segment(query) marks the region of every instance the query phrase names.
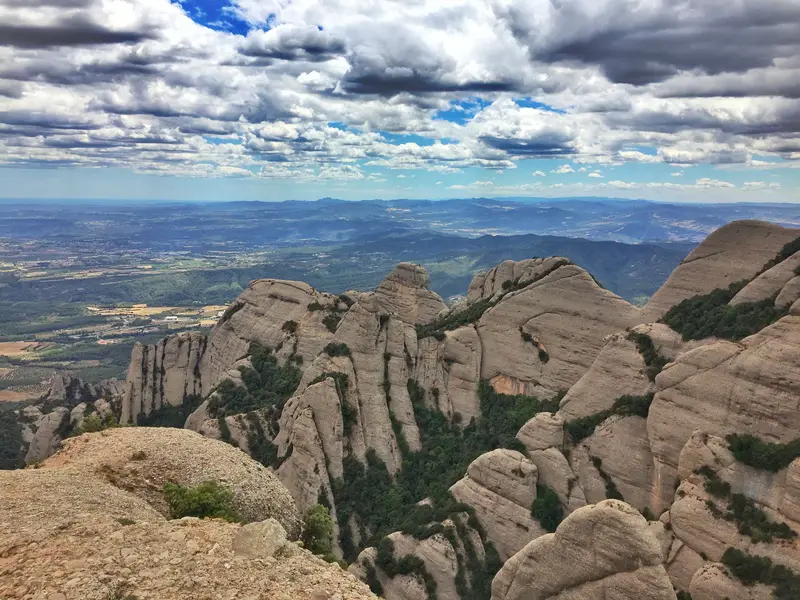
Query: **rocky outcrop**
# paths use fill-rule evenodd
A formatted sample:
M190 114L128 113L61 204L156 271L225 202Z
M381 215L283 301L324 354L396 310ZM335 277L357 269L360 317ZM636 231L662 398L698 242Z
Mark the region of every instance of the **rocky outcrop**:
M555 492L564 508L569 512L586 505L586 497L578 479L564 453L564 419L557 414L540 413L524 425L515 436L525 445L527 455L536 466L538 471L538 482L550 488Z
M533 281L539 278L558 267L569 263L569 260L561 257L551 257L549 258L539 258L516 261L507 260L488 270L477 273L472 280L468 289L467 298L468 302L494 297L506 291L512 283L517 284L526 281Z
M656 379L657 392L651 406L647 422L648 437L655 462L654 497L660 498L657 509L664 508L670 501L678 475L677 470L681 451L695 429L722 437L730 433L749 433L773 442L788 442L795 438L800 430L800 411L797 406L800 395L800 317L789 316L738 343L717 342L687 351L666 367Z
M643 310L643 322L657 320L673 306L690 297L706 294L718 288L727 288L732 282L753 278L768 261L772 260L784 245L792 241L800 235L800 230L786 228L765 222L744 220L733 222L716 230L691 252L673 272L667 281L652 297Z
M229 486L234 492L233 504L245 521L259 521L272 517L276 518L294 539L300 534L300 518L293 499L271 471L251 459L242 452L225 443L207 439L194 432L182 429L137 427L112 429L67 440L60 451L42 464L42 468L80 473L86 476L104 479L113 485L142 499L166 517L170 513L163 495L164 483L170 482L182 485L196 485L213 479Z
M290 356L298 356L310 362L331 339L332 333L324 322L327 317L341 313L348 305L339 298L316 291L305 283L270 279L254 280L227 310L208 336L194 332L171 336L152 346L136 345L133 350L121 412L121 423L133 422L138 416L167 405L179 406L187 395L198 394L205 398L222 379L226 379L232 366L247 355L250 344L255 343L275 350L280 359L285 361Z
M472 567L483 565L486 555L480 534L467 525L468 515L460 513L442 522L441 526L447 533L437 533L420 541L409 535L398 532L386 536L392 543L392 560L397 564L409 555L421 561L425 575L420 573L388 575L380 566L379 553L375 547L367 548L360 553L356 561L349 567L349 571L364 581L369 580L371 572L382 588L381 596L387 600L431 600L423 577L429 577L435 584L436 598L440 600L456 600L460 598L457 582L459 576L463 577L463 583L468 586L472 585Z
M788 306L798 298L793 293L794 286L784 294L783 289L796 277L796 271L800 265L800 253L799 251L758 276L749 283L731 300L730 304L735 305L750 302L758 302L774 296L782 296L780 304L776 300L776 305L783 307Z
M569 390L561 402L559 412L565 420L581 418L606 410L611 407L616 399L624 394L636 396L646 394L651 384L645 372L645 363L635 343L629 340L626 333L617 333L609 336L590 368Z
M631 599L675 600L675 593L664 568L661 547L642 516L635 510L623 502L608 500L598 504L584 507L571 514L558 528L555 533L542 536L532 542L506 562L492 583L492 600L545 600L553 597L591 600L598 597Z
M378 302L387 313L394 315L404 322L412 324L423 324L431 321L443 310L447 308L440 296L434 292L428 290L429 278L427 271L422 267L415 264L404 262L397 265L378 286L374 292Z
M523 289L507 293L502 300L483 314L476 328L482 346L481 377L492 381L496 390L506 393L524 393L546 397L571 387L591 366L603 345L605 336L639 323L639 310L614 294L600 287L588 273L576 265L564 264ZM532 342L522 335L527 334Z
M481 456L470 464L466 476L451 487L450 491L456 500L470 505L475 511L475 515L486 532L488 538L495 546L502 560L506 560L530 541L546 532L531 515L531 506L536 497L537 467L520 452L503 449L498 449Z
M320 600L324 598L345 598L359 600L375 598L365 586L335 564L327 563L288 541L282 526L273 519L247 525L192 518L169 521L142 496L130 492L93 473L53 462L47 468L0 472L3 500L0 504L0 597L10 600L37 599L53 600L131 598L169 600L246 597L280 600ZM95 434L89 443L101 454L113 454L118 448L101 449L104 441L113 446L114 438ZM159 474L149 470L154 464L144 463L140 466L144 480ZM83 439L71 440L65 452L73 452ZM191 471L193 459L204 457L201 453L183 466ZM185 431L205 444L216 444Z

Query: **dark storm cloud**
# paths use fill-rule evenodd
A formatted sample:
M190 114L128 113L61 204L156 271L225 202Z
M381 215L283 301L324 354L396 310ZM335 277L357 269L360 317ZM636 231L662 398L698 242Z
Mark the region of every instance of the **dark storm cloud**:
M554 136L549 136L543 139L526 140L505 138L490 136L483 136L478 138L484 143L493 148L507 152L511 155L529 158L548 158L571 155L576 151L566 137Z
M98 129L99 125L82 118L81 115L61 115L34 113L22 111L0 111L0 123L13 126L33 128L64 130L89 130Z
M516 88L515 83L504 81L471 81L460 83L448 81L445 73L416 73L402 74L387 72L375 72L358 75L347 75L342 81L342 89L350 93L359 94L375 94L388 97L395 96L402 93L419 94L446 92L485 93L512 91Z
M0 6L4 6L12 8L52 7L57 8L86 8L91 4L92 0L0 0Z
M269 63L279 60L288 61L304 60L314 62L326 61L344 54L346 50L345 41L315 27L283 25L268 31L255 30L250 32L242 43L239 50L242 55L253 58L262 59L258 64Z
M642 7L632 0L607 0L604 7L614 18L605 18L596 25L591 22L593 12L586 2L553 3L553 29L546 38L535 27L535 22L522 3L507 10L501 15L513 35L529 47L533 59L548 62L562 61L599 66L612 81L640 86L665 80L681 71L697 71L709 74L746 71L771 65L775 59L796 56L800 51L800 3L793 0L766 2L721 3L709 0L686 0L680 3L663 1L655 9Z
M16 25L5 23L0 24L0 45L29 49L38 49L59 46L84 46L138 42L148 39L152 36L141 32L109 30L80 16L72 16L53 26Z

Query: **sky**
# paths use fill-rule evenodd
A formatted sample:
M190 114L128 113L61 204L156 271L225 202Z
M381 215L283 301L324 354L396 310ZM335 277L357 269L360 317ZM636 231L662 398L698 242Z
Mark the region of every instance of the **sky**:
M231 200L434 198L489 196L600 196L698 202L800 202L800 0L65 0L0 0L0 198Z

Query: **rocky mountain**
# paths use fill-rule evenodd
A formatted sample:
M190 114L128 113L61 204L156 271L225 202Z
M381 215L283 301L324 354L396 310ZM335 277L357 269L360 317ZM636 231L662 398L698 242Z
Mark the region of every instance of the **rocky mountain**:
M122 425L181 426L236 446L276 473L302 515L321 503L335 521L336 552L371 589L389 600L657 598L755 600L796 598L800 572L800 232L757 221L739 221L718 229L694 250L642 310L603 288L583 268L561 257L504 262L474 277L464 302L448 307L429 287L423 268L401 262L374 291L328 295L299 282L256 280L225 313L209 335L183 334L134 350L126 382L102 403ZM36 456L52 451L79 426L49 437L43 423L63 406L46 411L40 404L33 429L42 432ZM89 419L106 408L96 400L81 409ZM68 441L52 462L83 441L83 437Z

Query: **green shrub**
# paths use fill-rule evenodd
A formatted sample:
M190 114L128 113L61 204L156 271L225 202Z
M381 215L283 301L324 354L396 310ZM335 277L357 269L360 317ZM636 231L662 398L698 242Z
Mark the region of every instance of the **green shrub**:
M757 437L749 434L731 434L726 437L731 451L737 460L752 467L772 472L776 472L789 466L796 458L800 457L800 438L794 440L785 444L778 444L764 441Z
M306 514L304 520L304 530L302 540L305 548L315 554L323 556L327 556L331 554L333 550L333 521L329 514L328 510L320 504L315 504Z
M797 592L800 588L800 574L782 565L773 563L769 558L750 555L738 549L730 547L723 554L721 561L737 579L748 586L758 583L774 586L774 599L779 600L798 600Z
M537 519L543 528L550 532L554 532L562 521L564 517L563 508L557 495L552 489L542 484L537 484L536 487L537 496L532 505L531 510L532 516Z
M331 342L323 349L330 357L347 356L351 356L350 350L346 343L339 343Z
M519 327L519 331L522 339L524 342L533 344L534 342L533 336L529 333L525 331L524 331L522 327Z
M330 313L323 318L322 323L331 333L335 333L336 330L341 320L341 316L334 313Z
M25 464L23 447L22 427L17 418L17 413L13 410L0 405L0 470L5 470L22 468Z
M542 348L539 348L538 353L539 360L543 363L548 363L550 358L548 352Z
M140 413L137 418L136 423L138 426L149 427L165 427L182 428L190 414L197 409L202 402L202 397L198 394L191 394L185 396L182 403L176 407L166 403L159 409L154 409L148 414Z
M668 361L666 357L661 356L657 351L650 335L630 331L628 335L630 341L634 342L646 365L646 373L650 381L655 381L656 376L659 374Z
M215 481L207 481L193 487L180 485L168 482L164 486L164 497L170 509L171 518L176 519L187 517L210 518L218 518L233 522L240 522L241 518L233 505L233 491Z
M313 301L307 305L307 310L311 312L313 312L320 311L325 309L325 307L317 301Z
M787 308L775 308L774 303L775 297L752 303L744 303L733 306L728 305L733 297L746 285L747 281L734 282L726 289L717 289L707 294L687 299L670 309L661 320L675 331L680 333L685 341L701 339L713 336L733 340L739 340L755 333L789 313Z
M115 416L111 413L107 413L103 416L97 413L93 413L82 420L80 425L72 432L72 435L81 435L85 433L92 433L102 431L111 428L116 428L120 426Z
M785 523L772 521L765 512L758 507L753 500L741 494L731 494L731 485L720 479L714 471L707 466L700 467L696 472L704 477L704 487L712 496L728 501L726 513L719 510L713 501L708 500L706 504L710 512L717 518L722 518L737 523L740 534L749 536L754 543L765 542L772 542L774 538L785 539L793 539L798 534Z
M616 399L611 408L585 417L566 422L564 428L572 443L577 444L594 433L595 428L607 419L614 415L627 416L638 416L647 418L654 395L648 394L644 396L622 396Z
M296 321L290 320L284 323L282 327L282 331L292 334L297 331L298 325Z
M604 471L602 467L602 460L598 457L590 456L590 460L604 482L606 491L606 499L616 499L624 502L624 499L621 493L618 489L615 483L607 472Z

